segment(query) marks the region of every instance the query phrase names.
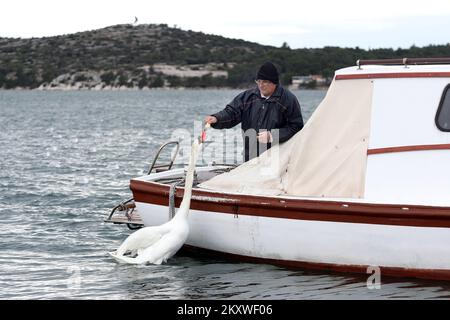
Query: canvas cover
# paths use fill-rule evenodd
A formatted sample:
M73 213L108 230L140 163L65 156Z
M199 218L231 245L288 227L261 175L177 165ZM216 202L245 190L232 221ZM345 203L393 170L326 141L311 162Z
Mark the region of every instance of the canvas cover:
M273 147L258 157L253 159L226 173L217 176L199 185L202 188L225 192L232 192L261 195L287 195L321 197L341 197L364 198L364 191L368 144L370 131L370 121L373 84L371 80L358 80L334 80L324 98L302 130L292 137L289 141Z

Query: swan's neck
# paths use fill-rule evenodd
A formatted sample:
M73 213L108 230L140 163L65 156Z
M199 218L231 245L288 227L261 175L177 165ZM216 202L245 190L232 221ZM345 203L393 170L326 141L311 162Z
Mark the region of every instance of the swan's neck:
M180 207L175 217L179 215L187 215L190 207L190 203L192 194L193 183L194 177L195 166L199 150L199 146L194 142L192 146L190 158L188 168L186 175L185 183L184 194Z

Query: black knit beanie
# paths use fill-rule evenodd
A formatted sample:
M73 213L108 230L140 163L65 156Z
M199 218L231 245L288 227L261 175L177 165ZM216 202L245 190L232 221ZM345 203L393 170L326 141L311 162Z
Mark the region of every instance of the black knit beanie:
M256 79L259 80L268 80L277 85L279 81L278 72L274 64L268 61L263 64L258 71Z

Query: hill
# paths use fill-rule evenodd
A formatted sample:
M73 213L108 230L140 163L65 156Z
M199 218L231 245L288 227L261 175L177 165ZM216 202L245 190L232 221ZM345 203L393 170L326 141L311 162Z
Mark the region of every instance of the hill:
M53 37L35 38L0 38L0 88L82 89L163 87L243 87L252 83L256 68L265 61L270 60L277 64L280 70L282 83L288 84L293 75L319 74L327 78L332 78L335 69L355 64L356 59L371 59L407 57L433 57L450 56L450 45L432 46L422 48L365 50L358 48L349 48L327 47L319 49L290 49L286 43L280 48L262 45L246 41L173 28L164 24L132 25L127 24L113 26L101 29Z

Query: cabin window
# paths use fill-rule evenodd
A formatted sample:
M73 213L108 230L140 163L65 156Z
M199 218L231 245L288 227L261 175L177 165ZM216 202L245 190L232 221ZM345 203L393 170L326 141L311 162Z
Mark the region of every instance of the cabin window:
M435 121L438 128L442 131L450 132L450 84L448 84L445 88L442 96L440 102L436 116L436 117Z

